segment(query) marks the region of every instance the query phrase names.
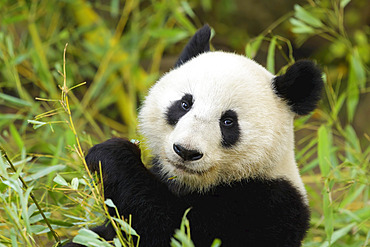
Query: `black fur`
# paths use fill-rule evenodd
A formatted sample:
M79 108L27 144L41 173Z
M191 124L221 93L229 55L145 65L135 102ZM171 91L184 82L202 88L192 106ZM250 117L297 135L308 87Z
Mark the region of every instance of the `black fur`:
M174 67L176 68L190 60L190 59L195 57L200 54L205 52L210 51L210 47L209 42L211 34L211 30L209 26L207 24L197 31L187 44L186 46L183 50L181 54Z
M209 246L215 238L221 238L223 247L232 246L266 247L274 246L299 247L305 235L309 225L309 209L304 203L298 191L288 181L281 179L272 180L252 179L235 182L230 185L220 185L215 187L209 192L202 194L195 192L180 196L172 192L167 186L168 180L160 180L157 176L146 169L140 159L140 152L136 146L127 140L115 138L94 146L87 155L86 160L91 171L98 171L99 160L102 166L105 197L112 199L121 214L127 218L131 213L133 227L141 237L139 245L143 247L152 246L161 247L168 246L175 229L179 228L182 216L186 209L192 207L188 217L190 224L192 238L196 246ZM114 234L112 227L108 225L93 229L104 238L111 239ZM66 246L78 246L71 243Z
M228 148L236 144L240 137L240 129L238 121L237 113L236 112L232 110L227 110L229 111L224 112L220 120L220 127L222 135L222 146ZM225 121L232 121L232 123L230 124L225 124Z
M297 62L288 68L287 72L283 75L275 77L273 82L275 91L278 96L286 100L292 111L300 115L305 115L309 113L315 109L319 100L321 96L323 85L322 75L320 69L312 62L307 60L303 60Z
M184 116L191 108L193 104L193 98L191 94L185 94L181 99L174 102L172 104L168 109L166 113L166 119L168 124L173 126L176 125L180 118ZM188 107L189 108L185 108L183 104L185 103Z

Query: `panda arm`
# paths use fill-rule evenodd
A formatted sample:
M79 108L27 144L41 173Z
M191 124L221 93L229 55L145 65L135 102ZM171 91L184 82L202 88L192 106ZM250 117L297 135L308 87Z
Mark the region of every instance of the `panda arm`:
M215 238L220 238L222 242L222 246L277 246L281 247L285 246L296 247L300 246L303 239L309 226L309 210L298 191L287 181L282 179L272 180L267 181L256 179L249 179L251 180L238 182L231 185L223 185L216 188L210 193L202 196L192 195L193 207L189 214L193 240L197 246L210 246L211 241Z
M132 214L132 223L134 228L140 236L140 245L147 246L146 244L157 244L154 246L168 246L169 242L174 230L179 227L181 218L188 205L178 197L171 193L166 186L144 167L140 157L140 151L138 147L127 140L118 138L113 138L105 142L98 144L91 148L86 158L89 169L93 172L100 172L99 164L101 164L105 198L110 198L114 203L118 209L119 213L126 218ZM106 229L104 226L99 227L98 234L102 237L108 239L112 239L115 235L112 228L109 224ZM109 208L110 215L115 215L114 209Z

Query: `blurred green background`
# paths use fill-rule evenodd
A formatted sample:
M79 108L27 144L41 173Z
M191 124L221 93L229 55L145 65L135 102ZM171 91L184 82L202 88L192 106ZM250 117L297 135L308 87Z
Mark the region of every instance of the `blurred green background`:
M214 49L236 52L254 59L274 73L281 73L297 59L308 58L314 60L322 67L326 84L323 99L318 108L312 115L295 120L297 149L296 156L308 193L312 212L311 227L303 246L368 246L370 239L369 163L370 155L370 97L369 77L370 47L369 6L366 0L281 1L277 0L209 0L193 1L106 0L94 1L72 0L1 0L0 5L0 144L17 171L12 170L5 156L0 159L0 246L51 246L58 243L58 235L61 240L71 239L81 227L102 223L104 218L103 201L95 184L85 169L82 157L91 146L114 136L142 139L137 135L137 111L150 86L174 64L182 48L198 28L207 22L213 29L212 45ZM119 238L114 246L132 246L132 241ZM45 222L30 194L37 200L52 229ZM68 42L64 72L63 54ZM20 184L18 177L22 177L29 189ZM149 155L146 150L143 157L147 162ZM104 246L100 242L95 246Z

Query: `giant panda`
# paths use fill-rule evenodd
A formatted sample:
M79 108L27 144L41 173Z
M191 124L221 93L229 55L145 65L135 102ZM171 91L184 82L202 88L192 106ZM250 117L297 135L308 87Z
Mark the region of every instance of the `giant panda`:
M90 170L98 173L101 162L105 198L110 198L124 217L132 216L132 226L140 236L139 246L169 247L171 237L179 226L185 211L191 208L187 216L190 222L191 237L195 245L203 247L210 246L215 238L220 238L223 247L232 246L262 247L280 246L291 247L300 246L309 227L310 213L306 191L297 168L294 152L293 120L296 115L305 115L314 110L320 97L323 84L320 70L311 61L297 61L283 75L275 76L252 60L237 54L219 51L209 51L210 27L206 25L195 33L182 52L173 69L162 77L150 90L139 112L139 129L154 157L151 168L147 169L141 161L139 147L126 139L114 138L92 147L85 158ZM109 241L116 236L111 224L106 224L92 230ZM70 242L69 246L78 246Z

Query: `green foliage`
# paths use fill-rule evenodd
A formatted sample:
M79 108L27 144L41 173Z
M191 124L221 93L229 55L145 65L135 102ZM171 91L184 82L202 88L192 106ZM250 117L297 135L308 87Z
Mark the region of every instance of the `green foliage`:
M196 15L201 11L208 13L214 9L223 10L220 15L232 18L238 1L183 1L179 0L161 1L148 0L106 1L24 1L5 0L0 2L0 144L5 150L0 158L0 246L57 246L59 236L62 242L76 235L75 241L84 242L88 237L91 246L109 246L86 227L102 223L105 217L114 225L117 235L113 242L114 246L136 246L138 236L130 225L131 219L124 219L118 214L109 216L108 207L116 208L110 200L104 202L102 184L97 184L94 176L85 169L84 154L89 147L113 135L139 139L136 133L138 104L146 94L148 89L161 74L160 64L166 63L171 54L178 54L185 40L202 24ZM325 82L325 96L319 108L311 116L296 119L297 149L296 156L308 193L312 214L311 228L303 246L368 246L370 239L369 174L370 144L369 129L359 129L356 123L359 117L358 111L369 92L369 66L370 60L369 27L359 25L346 28L360 10L346 10L354 3L349 0L326 1L309 1L307 6L295 5L293 11L280 18L261 34L246 44L245 52L248 57L260 59L272 73L283 60L285 65L278 73L282 72L294 62L293 47L304 46L311 41L319 40L317 51L312 55L323 68ZM189 223L185 215L172 241L172 246L192 246ZM288 27L296 40L292 41L280 35L276 35L278 26ZM67 42L69 45L65 60L62 55ZM220 241L216 239L212 246L220 246ZM234 44L231 36L225 44ZM144 151L143 158L147 161L148 154ZM14 165L15 171L9 166Z

